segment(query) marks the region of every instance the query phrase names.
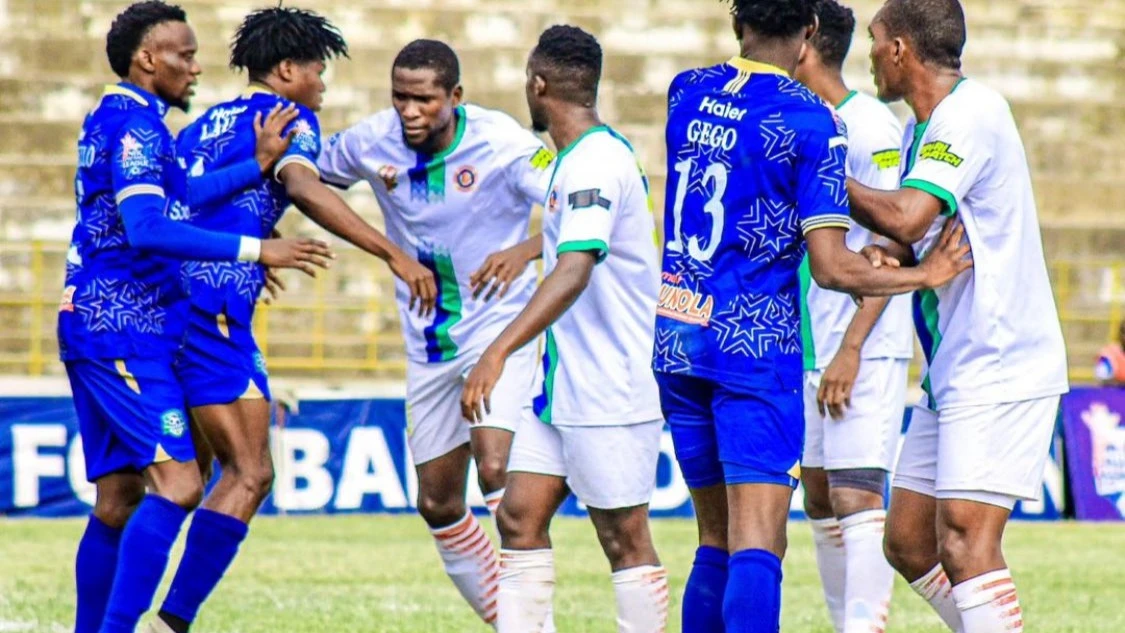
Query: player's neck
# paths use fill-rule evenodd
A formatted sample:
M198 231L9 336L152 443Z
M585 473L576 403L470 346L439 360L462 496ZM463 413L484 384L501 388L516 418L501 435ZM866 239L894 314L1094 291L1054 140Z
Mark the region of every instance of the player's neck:
M602 125L596 109L582 106L563 104L562 111L555 113L549 118L548 132L557 150L561 152L593 127Z
M139 73L130 73L130 75L124 78L123 81L133 85L153 95L159 96L156 89L155 84L151 75Z
M831 105L836 108L852 93L845 83L839 70L825 70L815 73L807 79L807 87Z
M274 86L269 83L268 79L264 80L251 80L248 85L250 88L264 90L276 95L280 95L280 93Z
M791 39L760 38L744 32L740 56L745 59L774 66L787 72L791 77L795 74L800 54L800 44Z
M912 110L917 121L922 122L928 121L939 103L951 93L964 76L958 69L936 69L927 67L924 71L913 80L904 98Z

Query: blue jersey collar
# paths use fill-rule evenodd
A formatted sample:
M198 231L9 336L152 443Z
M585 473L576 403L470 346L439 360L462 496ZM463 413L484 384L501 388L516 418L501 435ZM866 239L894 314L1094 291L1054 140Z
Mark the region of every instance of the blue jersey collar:
M789 73L782 69L776 66L736 56L730 59L727 63L740 71L751 74L773 74L788 77Z
M103 94L103 98L110 95L118 95L125 96L134 100L139 104L156 112L162 118L167 114L168 108L167 103L155 95L129 82L121 82L114 85L107 85Z

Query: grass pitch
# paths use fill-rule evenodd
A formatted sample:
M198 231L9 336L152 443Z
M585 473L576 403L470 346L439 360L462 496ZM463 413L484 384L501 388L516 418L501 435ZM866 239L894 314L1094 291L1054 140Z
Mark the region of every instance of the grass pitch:
M233 569L205 607L193 631L201 633L417 633L490 631L475 618L442 572L437 554L417 516L259 518ZM1125 630L1125 530L1122 526L1059 524L1015 524L1010 528L1006 548L1019 585L1027 630L1057 633L1118 633ZM71 630L74 603L72 569L74 552L84 521L0 520L0 632L62 633ZM558 520L554 528L557 557L556 620L562 633L611 633L615 631L613 594L608 573L590 525L584 520ZM783 631L798 633L832 633L821 596L808 525L794 522L785 572ZM695 526L689 521L656 521L654 527L658 547L671 574L674 600L669 631L679 631L679 600L694 550ZM934 613L900 581L896 589L888 633L940 633L944 630Z

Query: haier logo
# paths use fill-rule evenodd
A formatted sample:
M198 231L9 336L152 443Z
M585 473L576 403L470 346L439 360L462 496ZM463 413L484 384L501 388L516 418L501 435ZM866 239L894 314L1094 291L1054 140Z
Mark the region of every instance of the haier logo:
M715 100L708 97L704 97L697 111L706 112L714 116L736 121L741 121L748 111L746 109L738 108L722 101Z
M235 107L213 110L208 117L208 122L204 123L202 129L199 142L203 142L221 137L232 129L236 124L238 115L246 111L247 106L237 106Z

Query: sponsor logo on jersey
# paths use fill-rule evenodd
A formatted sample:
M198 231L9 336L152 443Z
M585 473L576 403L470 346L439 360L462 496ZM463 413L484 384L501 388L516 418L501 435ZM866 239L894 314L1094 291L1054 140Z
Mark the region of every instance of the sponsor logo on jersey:
M705 326L709 324L714 308L714 300L713 296L678 287L676 284L681 282L680 274L662 273L664 281L660 290L658 304L658 315L691 324Z
M940 141L935 141L924 145L919 156L920 160L933 160L951 165L956 168L960 166L963 162L963 158L950 151L950 144Z
M136 177L151 167L152 162L148 153L148 149L146 145L136 139L132 134L127 132L121 141L121 154L120 165L125 174L130 177Z
M59 312L73 312L74 310L73 298L76 291L76 287L72 285L65 287L60 301L59 308Z
M292 143L305 153L318 154L319 152L317 135L312 126L306 119L300 119L294 124L293 129L295 132Z
M477 174L475 169L471 166L464 166L456 172L454 180L459 191L464 192L469 192L473 190L477 182Z
M388 192L392 191L398 186L398 173L396 168L390 165L384 165L378 170L377 174L383 182Z
M899 167L901 162L901 151L898 149L888 149L873 153L872 158L873 163L881 170Z
M540 170L546 170L555 159L555 154L546 148L542 147L534 153L529 161L533 168Z
M548 212L553 213L559 211L559 194L557 186L551 190L548 196L547 203L547 208Z
M186 418L182 411L177 409L171 409L161 414L162 433L172 437L179 438L183 436L186 430Z
M706 112L716 117L737 121L741 121L746 114L748 110L736 107L726 102L708 97L704 97L698 109L701 112Z
M236 107L224 108L212 110L208 116L208 122L203 124L200 136L200 142L204 142L222 137L232 130L237 122L239 115L247 111L248 106L234 106Z

